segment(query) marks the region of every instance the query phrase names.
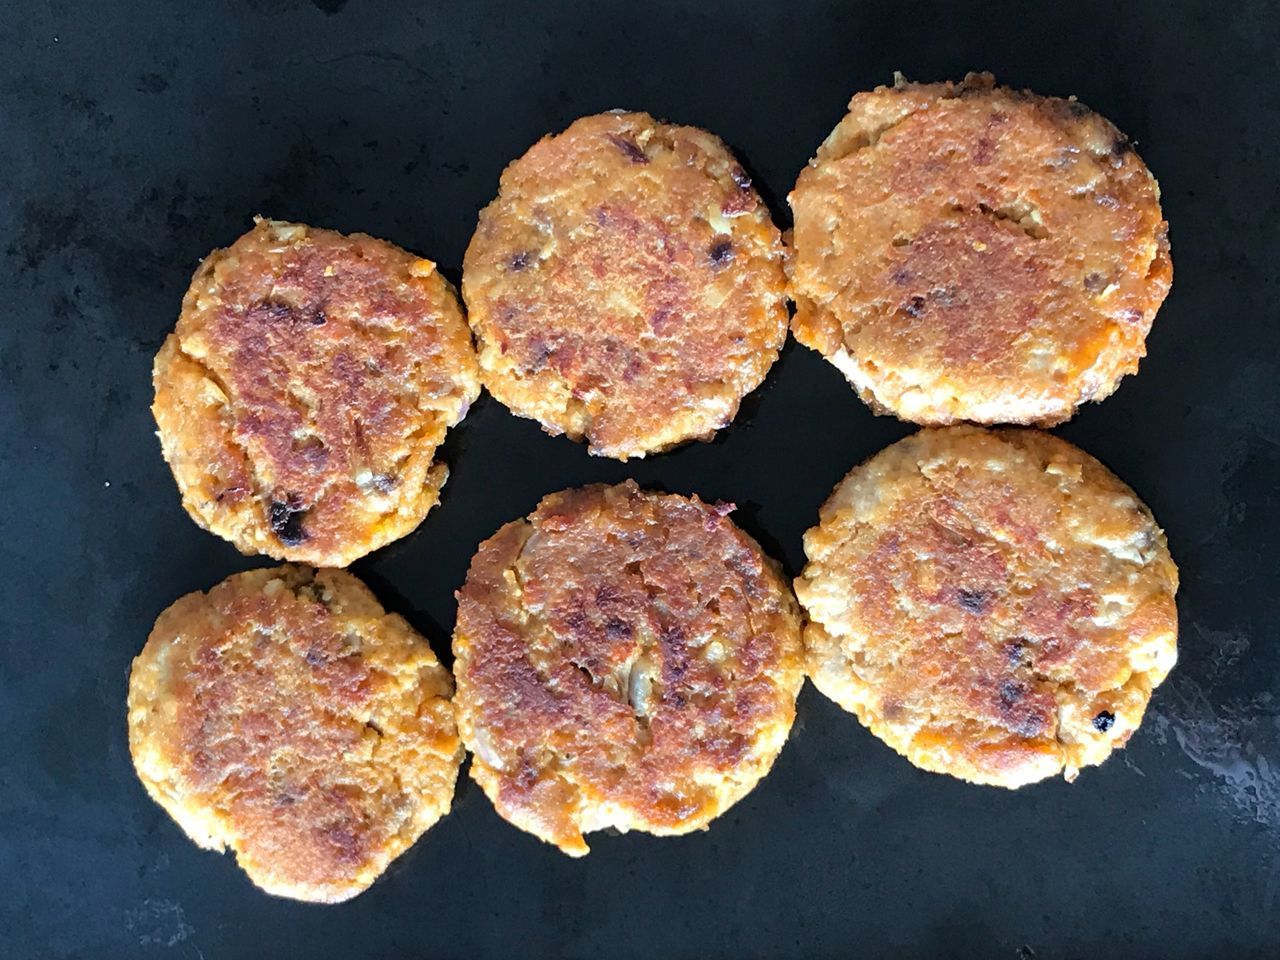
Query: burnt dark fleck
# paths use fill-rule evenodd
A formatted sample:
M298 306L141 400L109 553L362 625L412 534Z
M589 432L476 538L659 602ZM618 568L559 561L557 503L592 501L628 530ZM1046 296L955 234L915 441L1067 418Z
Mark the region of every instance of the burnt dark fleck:
M752 180L740 166L736 165L730 169L730 175L733 180L740 190L746 191L750 189L752 185Z
M981 615L987 612L992 596L989 591L979 590L959 589L957 593L957 601L962 608L973 615Z
M956 288L952 286L932 288L929 293L929 300L941 306L946 307L952 306L955 302Z
M318 305L309 309L300 309L286 302L273 300L265 300L249 308L248 315L253 321L269 323L302 322L315 326L324 325L328 319L322 305Z
M327 659L323 652L314 647L310 647L307 651L304 657L307 664L314 667L322 665Z
M527 789L533 786L538 780L538 770L527 760L522 760L520 768L515 779L516 785L522 789Z
M732 241L728 239L720 239L711 246L709 253L709 259L713 264L718 266L726 264L733 259L734 254Z
M510 269L514 271L521 271L527 268L532 261L532 254L528 251L519 251L511 256L509 262Z
M251 319L256 321L273 323L287 321L293 318L295 311L290 304L278 301L267 300L259 303L250 308L248 312Z
M1114 724L1115 720L1114 713L1107 711L1101 711L1092 719L1092 724L1097 731L1104 733L1110 730Z
M649 164L649 159L639 145L630 138L620 135L610 133L607 139L632 162L638 164Z
M1120 158L1129 153L1134 152L1135 148L1133 142L1125 135L1119 134L1113 142L1111 152L1112 156L1116 158Z
M1006 656L1010 666L1018 666L1023 662L1026 643L1023 639L1016 639L1009 642L1005 645Z
M378 473L373 475L371 482L374 487L379 491L385 494L391 492L399 484L399 479L395 475L384 473Z
M272 500L269 510L269 522L272 530L285 546L296 546L307 540L307 534L301 525L307 509L298 505L292 496L288 501Z
M1024 684L1014 680L1005 680L1001 682L999 689L999 697L1002 707L1010 707L1017 703L1026 694L1026 688Z
M534 371L540 370L545 367L553 352L549 344L542 337L533 337L528 344L528 367Z
M609 617L605 624L605 636L610 640L617 640L632 637L632 627L625 621L615 617Z
M665 334L670 328L675 317L674 311L669 308L664 306L657 309L650 317L650 326L652 330L660 336Z
M904 308L905 312L912 317L917 318L923 314L926 304L926 299L922 296L912 296Z
M1090 272L1084 277L1083 284L1084 288L1090 292L1097 293L1104 289L1107 284L1107 277L1099 272Z

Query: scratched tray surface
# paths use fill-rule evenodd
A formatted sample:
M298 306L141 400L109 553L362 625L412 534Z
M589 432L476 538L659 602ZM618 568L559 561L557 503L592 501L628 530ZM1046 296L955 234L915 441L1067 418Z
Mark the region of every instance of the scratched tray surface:
M188 5L11 0L0 9L0 219L1 384L0 553L0 727L0 940L10 958L539 956L1272 957L1280 952L1280 732L1278 728L1280 323L1277 319L1274 148L1280 129L1275 84L1278 13L1266 4L972 5L594 3L590 5L262 0ZM792 737L770 777L707 832L679 839L601 835L578 862L504 824L465 776L452 812L362 897L329 909L274 899L255 891L231 860L197 850L145 794L129 764L123 713L127 671L158 613L177 597L265 561L243 557L186 518L152 432L149 367L200 256L242 233L255 213L376 235L437 260L454 281L479 208L493 197L501 168L542 134L602 108L629 107L714 130L738 151L784 227L786 190L855 91L891 80L893 69L929 81L989 68L1005 83L1083 99L1132 136L1162 185L1175 262L1174 291L1156 321L1141 373L1057 431L1107 463L1153 507L1182 570L1180 662L1128 748L1078 779L1004 792L917 771L809 687ZM795 574L802 563L801 538L829 489L853 465L910 430L868 412L829 365L793 342L732 427L711 442L627 465L598 460L484 398L446 444L452 474L441 504L416 533L354 566L387 606L407 616L447 662L456 590L478 542L552 490L587 482L621 480L738 503L735 518Z

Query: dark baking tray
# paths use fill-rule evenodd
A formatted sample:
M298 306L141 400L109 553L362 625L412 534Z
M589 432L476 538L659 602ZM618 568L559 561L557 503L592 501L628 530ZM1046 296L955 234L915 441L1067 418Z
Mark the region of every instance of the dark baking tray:
M710 957L1272 957L1280 955L1280 701L1276 700L1280 623L1280 364L1276 152L1280 145L1279 12L1269 3L980 3L449 3L318 0L205 3L6 0L0 8L1 449L0 955L7 958ZM810 688L800 698L798 727L771 776L708 832L680 839L598 836L588 859L575 862L499 821L484 796L464 779L454 810L366 894L341 907L311 907L259 894L229 859L198 851L146 795L130 770L123 713L127 672L157 613L177 597L256 564L186 518L152 433L150 365L200 255L243 232L255 212L384 237L440 261L454 279L479 208L494 195L499 170L538 137L583 114L622 105L710 128L741 153L783 224L786 192L853 92L890 80L896 68L917 79L958 78L972 68L1048 94L1076 94L1131 134L1162 184L1177 274L1139 375L1059 430L1132 483L1163 524L1183 573L1181 661L1129 748L1072 785L1051 781L1012 794L917 771ZM553 489L623 479L740 504L736 518L795 573L819 503L846 470L910 429L870 413L823 360L792 343L735 424L712 443L625 465L597 459L483 399L448 443L453 472L442 503L415 534L354 566L390 607L405 614L447 659L456 588L478 541Z

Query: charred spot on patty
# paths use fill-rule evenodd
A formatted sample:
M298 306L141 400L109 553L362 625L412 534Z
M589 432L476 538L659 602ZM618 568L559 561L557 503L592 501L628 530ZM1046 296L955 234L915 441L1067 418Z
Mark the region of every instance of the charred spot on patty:
M960 606L968 612L976 616L980 616L986 613L993 598L991 591L961 588L957 592L956 599Z
M306 540L307 536L302 524L307 511L293 495L285 500L272 500L269 507L269 522L272 530L285 546L298 546Z
M286 302L274 300L263 300L248 309L247 314L250 319L259 322L276 323L288 321L293 318L295 311L294 306Z
M1000 683L998 691L1001 708L1008 708L1014 706L1025 696L1027 689L1024 684L1015 680L1007 679Z
M638 164L649 164L649 159L640 146L632 139L623 135L611 133L607 135L611 143L633 163Z
M1105 733L1111 729L1115 721L1115 717L1113 713L1109 711L1101 711L1092 718L1092 725L1098 732Z
M1075 119L1082 119L1089 116L1092 112L1091 109L1079 101L1074 99L1069 99L1065 101L1065 112L1071 117Z
M324 325L328 319L323 303L300 307L282 300L266 299L248 308L247 313L248 318L256 322L273 324L286 323L299 323L315 326Z
M734 250L732 241L726 238L718 240L712 244L708 255L711 262L714 266L723 266L732 260L734 255Z
M1007 642L1004 647L1006 658L1010 666L1016 667L1022 664L1026 656L1026 648L1029 642L1024 638L1019 637Z
M604 628L605 636L611 640L616 640L628 638L632 636L632 627L625 621L616 617L610 617L606 620Z
M1129 153L1135 152L1133 141L1123 134L1118 133L1112 143L1111 152L1112 157L1118 159L1122 158Z

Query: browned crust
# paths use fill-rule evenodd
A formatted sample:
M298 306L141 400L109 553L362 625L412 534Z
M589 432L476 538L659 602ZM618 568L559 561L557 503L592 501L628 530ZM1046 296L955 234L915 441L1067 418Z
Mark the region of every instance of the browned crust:
M1123 375L1136 371L1154 316L1170 287L1172 268L1157 184L1127 139L1107 121L1077 102L996 87L989 74L970 74L963 83L900 84L853 96L848 114L800 175L790 200L795 215L793 297L798 305L792 327L797 339L833 360L873 409L934 426L963 420L1051 425L1070 417L1079 403L1108 396Z
M503 172L498 197L483 211L465 257L463 287L487 389L517 414L538 420L548 432L587 440L593 454L625 459L656 452L692 438L706 439L733 419L741 398L761 382L785 339L787 322L782 240L749 179L720 140L697 128L664 124L643 113L614 112L579 119L560 135L545 137Z
M787 737L802 676L798 614L791 593L771 560L725 516L732 505L708 505L695 498L645 493L630 481L617 487L591 486L546 497L528 519L510 523L479 547L461 592L454 641L460 731L474 756L471 772L504 818L574 856L588 852L583 833L609 826L669 835L703 827L764 777Z
M132 670L129 694L129 734L134 763L147 790L202 847L231 850L254 883L271 893L303 900L332 903L357 895L449 808L462 752L453 715L450 678L426 645L401 617L386 614L366 587L346 572L288 566L233 575L208 592L185 596L162 614Z
M819 524L805 535L808 564L795 587L810 618L806 639L809 672L819 689L857 715L872 731L919 766L977 782L1014 787L1061 772L1071 779L1081 766L1100 763L1136 731L1153 688L1163 680L1176 659L1177 616L1174 601L1178 578L1162 532L1134 493L1096 460L1062 440L1033 430L928 429L893 445L850 473L823 507Z
M448 470L432 461L437 447L479 392L478 375L469 334L455 294L431 264L381 240L260 219L249 233L205 259L192 281L176 328L156 357L154 411L164 452L194 520L247 552L322 565L341 566L413 529L435 502Z

